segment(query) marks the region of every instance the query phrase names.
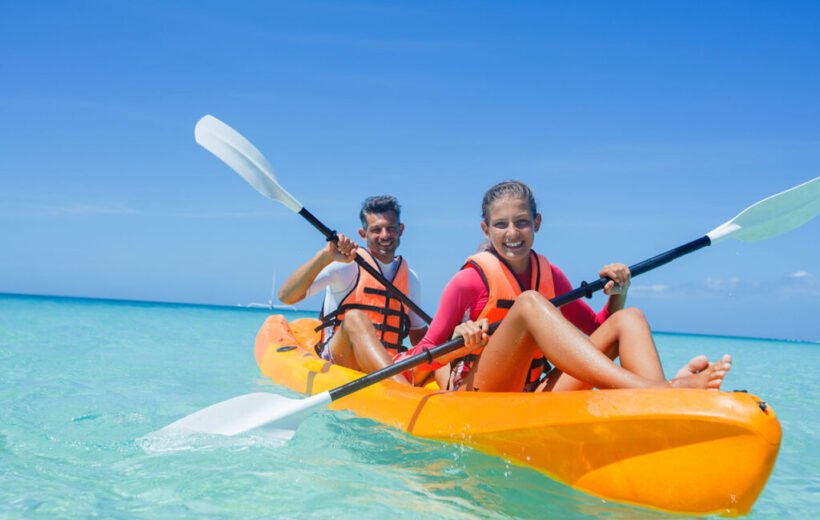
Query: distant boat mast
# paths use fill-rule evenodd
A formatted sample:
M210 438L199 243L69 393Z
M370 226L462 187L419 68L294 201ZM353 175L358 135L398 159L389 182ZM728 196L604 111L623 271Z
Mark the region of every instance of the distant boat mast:
M277 292L276 289L276 272L274 271L272 275L272 283L271 296L269 301L269 305L271 309L289 310L297 310L295 306L285 305L278 305L274 304L275 296Z
M274 270L272 277L271 295L267 304L251 302L245 305L238 304L239 307L250 308L277 310L298 310L295 306L285 305L278 305L274 303L276 292L276 274Z

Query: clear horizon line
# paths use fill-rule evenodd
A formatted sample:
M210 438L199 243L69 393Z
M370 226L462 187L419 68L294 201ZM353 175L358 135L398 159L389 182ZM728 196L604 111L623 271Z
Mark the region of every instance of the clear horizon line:
M234 310L268 311L271 310L284 310L292 312L306 312L319 313L319 309L276 309L272 309L264 307L249 307L245 304L204 303L161 300L153 300L92 296L83 296L52 294L18 293L0 291L0 297L5 296L32 298L42 298L65 299L82 300L103 301L123 303L154 304L173 306L193 306L219 308Z
M278 309L246 307L239 304L229 304L207 303L130 299L87 296L76 296L49 294L17 293L12 293L0 291L0 297L6 296L30 298L43 298L101 301L115 302L119 303L154 304L172 306L205 307L239 311L264 312L279 310L286 312L307 313L320 313L318 309ZM718 334L653 330L653 334L677 335L686 336L712 337L758 341L778 341L813 344L820 344L820 340L797 339L791 338L776 338L758 337L727 334Z

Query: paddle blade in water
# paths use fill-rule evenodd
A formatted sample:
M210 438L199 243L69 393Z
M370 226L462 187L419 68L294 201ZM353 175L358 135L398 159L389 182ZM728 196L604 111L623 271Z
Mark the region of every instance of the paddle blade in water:
M812 180L780 193L771 196L747 208L733 219L723 224L707 234L713 243L729 237L746 242L752 242L767 239L789 231L807 222L820 213L820 176Z
M305 418L324 407L331 402L330 395L326 392L302 399L292 399L274 394L261 392L242 395L213 405L187 416L167 426L160 431L194 432L211 434L234 435L246 432L263 426L283 431L294 431Z
M197 122L195 129L195 141L224 162L259 192L269 198L278 201L293 211L298 212L302 209L302 205L291 195L279 185L271 166L261 152L239 133L229 126L211 115L206 115Z

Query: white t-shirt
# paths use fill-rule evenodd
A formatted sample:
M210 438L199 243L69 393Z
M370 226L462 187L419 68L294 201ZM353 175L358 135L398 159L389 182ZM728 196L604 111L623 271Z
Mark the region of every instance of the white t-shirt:
M333 262L322 270L307 290L306 297L314 296L324 289L325 293L323 308L325 315L337 309L342 299L355 287L359 265L354 262L345 263L341 262ZM408 298L412 301L418 303L421 297L420 283L417 275L413 270L408 268ZM392 262L386 265L374 258L386 279L392 280L399 264L398 257ZM421 329L427 325L425 321L410 309L409 313L411 329ZM332 328L325 328L325 338L329 338L332 334Z

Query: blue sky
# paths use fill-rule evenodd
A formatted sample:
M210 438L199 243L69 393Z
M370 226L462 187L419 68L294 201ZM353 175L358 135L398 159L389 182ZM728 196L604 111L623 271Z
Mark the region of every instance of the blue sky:
M546 222L535 244L575 282L592 279L601 265L617 260L630 264L700 236L762 198L820 175L820 6L812 2L257 2L117 2L4 2L0 30L3 69L0 85L0 292L229 304L268 301L272 272L281 280L323 244L323 238L298 216L264 198L193 141L194 123L208 112L229 123L255 143L275 167L282 185L324 222L342 232L355 233L360 199L374 193L394 193L403 203L406 232L401 250L423 280L423 307L433 313L442 287L480 240L480 197L488 186L507 178L519 178L533 185ZM787 234L755 245L727 241L635 279L629 302L644 309L657 330L820 340L820 220ZM300 308L318 308L320 301L307 301Z

